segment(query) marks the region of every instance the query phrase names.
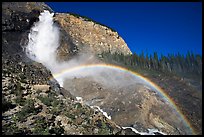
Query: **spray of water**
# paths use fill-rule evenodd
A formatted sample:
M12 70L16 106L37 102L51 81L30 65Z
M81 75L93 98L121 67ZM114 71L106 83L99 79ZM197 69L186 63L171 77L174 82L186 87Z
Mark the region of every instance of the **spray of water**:
M26 52L29 57L34 60L41 63L50 69L52 69L56 64L56 50L59 45L59 30L53 23L53 13L49 13L49 11L45 11L41 13L39 17L39 22L36 22L32 28L28 36L29 40L29 42L26 49Z

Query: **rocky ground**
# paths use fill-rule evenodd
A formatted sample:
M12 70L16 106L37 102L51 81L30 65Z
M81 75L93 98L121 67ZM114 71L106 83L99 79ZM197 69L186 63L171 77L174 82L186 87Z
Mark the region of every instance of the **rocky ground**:
M133 132L128 130L124 130L113 122L106 118L99 110L90 108L88 105L82 104L73 97L69 92L64 89L59 87L59 84L54 81L50 81L49 78L52 77L49 71L39 63L33 62L26 63L21 60L21 55L18 59L16 56L9 56L3 55L2 63L2 134L8 135L21 134L37 134L35 135L44 134L105 134L137 134Z
M91 106L98 106L105 111L111 116L111 119L119 125L125 127L125 126L137 128L136 129L141 132L147 132L147 129L157 129L167 134L190 134L189 129L185 127L182 123L178 114L174 112L173 108L164 100L158 94L156 91L152 90L143 84L137 83L129 85L128 86L119 88L115 87L107 87L100 83L95 82L92 78L87 77L83 78L67 79L64 83L64 89L72 89L71 94L82 97L85 103Z
M158 84L162 89L164 89L167 94L173 99L175 103L179 108L182 112L187 118L194 128L196 134L202 134L202 79L200 80L192 79L187 79L175 76L171 76L165 75L165 76L160 74L160 77L159 75L155 76L148 76L151 80Z

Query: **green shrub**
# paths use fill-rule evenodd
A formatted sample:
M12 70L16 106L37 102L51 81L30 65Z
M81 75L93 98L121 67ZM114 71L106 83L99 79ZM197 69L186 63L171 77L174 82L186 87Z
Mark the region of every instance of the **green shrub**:
M52 98L39 96L37 97L40 101L41 100L42 103L48 106L51 106L51 102L54 100Z
M54 115L59 115L62 110L60 110L56 107L53 107L50 112L51 113Z
M15 100L16 103L22 106L24 106L26 101L26 99L21 96L17 96Z
M21 91L25 88L21 87L21 85L18 81L16 85L16 89L17 90L13 91L16 96L16 100L15 98L16 103L22 106L24 105L25 101L25 99L23 97L23 91Z
M28 99L25 101L25 105L20 112L17 113L17 115L20 121L24 121L26 117L27 118L30 114L36 114L37 112L37 111L34 107L34 100L30 99Z
M68 112L63 113L66 114L64 115L72 119L73 120L77 119L74 117L76 116Z
M10 109L15 107L15 105L11 103L11 102L6 100L3 95L2 100L2 112L4 112Z
M101 135L106 135L110 134L110 130L104 122L101 122L101 128L100 126L98 134Z
M20 82L25 83L27 83L26 78L27 77L23 74L21 74L20 77Z
M77 103L73 105L75 106L74 107L75 109L82 108L82 104L81 103Z
M36 97L40 100L41 100L42 103L48 106L51 106L56 107L61 103L63 102L58 101L56 97L54 96L57 94L53 93L49 93L48 96L43 97L41 96Z
M33 134L38 135L49 135L50 133L49 134L48 124L44 117L38 117L38 118L35 122L34 131L33 129Z

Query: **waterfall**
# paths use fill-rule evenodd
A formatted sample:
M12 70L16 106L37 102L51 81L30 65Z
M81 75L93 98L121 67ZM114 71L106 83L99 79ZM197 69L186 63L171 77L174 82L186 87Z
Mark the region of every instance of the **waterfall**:
M28 57L37 62L39 62L43 64L43 65L47 67L51 70L53 65L56 65L56 49L58 48L59 44L59 31L58 27L54 25L53 21L53 17L54 13L50 13L49 11L45 10L41 13L39 17L39 21L35 23L33 27L32 27L28 36L29 40L28 44L26 48L26 53Z

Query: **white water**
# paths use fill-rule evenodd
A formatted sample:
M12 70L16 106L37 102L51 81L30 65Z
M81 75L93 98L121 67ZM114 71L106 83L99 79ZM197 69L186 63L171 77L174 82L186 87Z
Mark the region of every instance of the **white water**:
M168 135L166 133L162 132L157 129L148 129L148 132L140 132L135 129L136 128L130 127L121 127L124 129L128 129L128 128L132 130L132 131L141 135L157 135L155 133L157 132L162 134L163 135Z
M28 36L29 40L29 42L26 49L26 53L31 59L41 63L45 66L52 70L55 65L57 64L56 57L56 49L58 48L59 44L59 29L53 23L53 17L54 13L49 13L49 11L45 11L41 13L39 17L39 22L36 22L32 28Z
M111 116L108 115L107 112L103 111L99 106L90 106L90 107L95 109L101 112L106 118L111 119Z

